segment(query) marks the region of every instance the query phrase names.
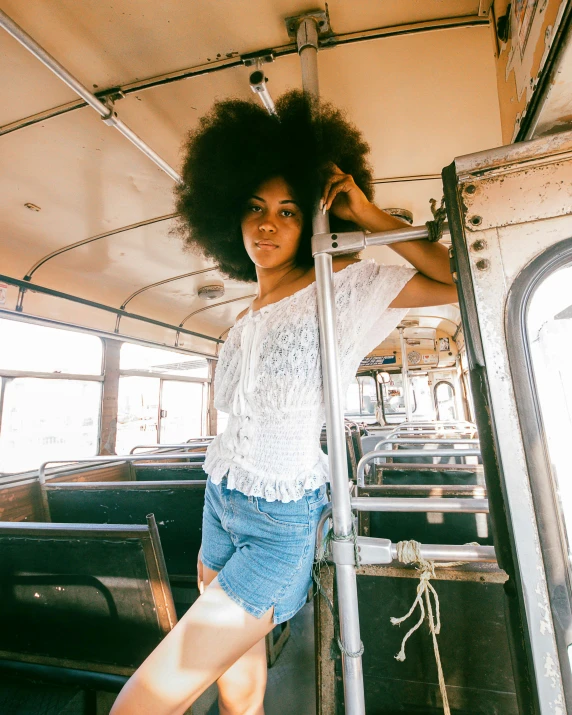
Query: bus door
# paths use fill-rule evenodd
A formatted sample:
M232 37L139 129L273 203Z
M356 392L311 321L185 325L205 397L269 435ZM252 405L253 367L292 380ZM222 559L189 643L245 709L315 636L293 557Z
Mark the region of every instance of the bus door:
M572 653L572 597L569 540L572 530L572 379L569 363L572 357L572 131L456 159L443 173L452 240L452 267L457 277L476 416L480 435L499 564L509 575L506 591L510 627L514 649L514 667L522 712L562 714L572 711L572 681L569 657Z

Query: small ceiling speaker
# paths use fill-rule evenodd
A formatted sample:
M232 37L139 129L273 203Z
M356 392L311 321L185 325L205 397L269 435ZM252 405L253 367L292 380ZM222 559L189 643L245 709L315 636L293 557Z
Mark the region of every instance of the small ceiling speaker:
M413 225L413 216L412 212L406 209L400 208L384 208L383 210L391 215L395 216L403 220L409 224L409 225Z
M220 283L218 284L210 284L203 286L198 289L198 296L203 299L208 300L214 300L223 296L225 292L224 284Z

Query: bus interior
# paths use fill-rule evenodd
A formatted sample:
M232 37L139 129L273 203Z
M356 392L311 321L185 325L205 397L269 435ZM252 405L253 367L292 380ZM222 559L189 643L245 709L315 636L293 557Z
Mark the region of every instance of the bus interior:
M302 88L300 26L315 27L320 96L344 110L371 146L376 204L421 231L444 199L446 225L440 225L460 299L456 304L410 310L397 328L363 360L344 398L345 459L359 552L346 562L318 543L319 581L301 612L266 638L268 677L265 713L302 715L438 715L564 715L572 712L572 582L568 530L572 525L569 443L572 426L572 379L566 362L572 350L572 7L571 0L335 0L317 5L299 0L175 0L103 3L92 0L0 0L2 105L0 112L0 709L10 715L106 715L123 684L197 598L197 566L206 475L202 468L206 448L227 422L214 405L214 375L220 349L237 316L256 297L256 285L228 278L207 258L185 251L175 229L174 197L185 138L216 100L234 97L270 106L285 90ZM339 590L334 577L342 562L356 573L364 703L356 709L347 682L350 657L339 645ZM366 243L361 256L387 264L406 263L382 241ZM215 684L186 712L213 715L219 712ZM423 570L427 566L435 599L413 613ZM408 561L401 544L415 542L420 550ZM322 448L331 449L329 430L323 427Z

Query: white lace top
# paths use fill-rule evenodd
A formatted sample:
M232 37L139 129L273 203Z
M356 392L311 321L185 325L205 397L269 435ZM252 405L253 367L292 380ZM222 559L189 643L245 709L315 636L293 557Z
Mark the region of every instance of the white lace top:
M204 469L216 485L227 475L227 488L239 490L245 494L285 502L300 499L307 489L316 489L328 480L328 458L320 448L320 432L325 419L319 347L316 282L289 296L244 316L231 329L220 353L215 375L215 408L230 415L225 431L216 437L208 447ZM361 360L383 340L405 315L407 309L388 309L389 305L416 271L410 267L379 265L372 259L352 264L334 274L339 352L343 396L355 374Z

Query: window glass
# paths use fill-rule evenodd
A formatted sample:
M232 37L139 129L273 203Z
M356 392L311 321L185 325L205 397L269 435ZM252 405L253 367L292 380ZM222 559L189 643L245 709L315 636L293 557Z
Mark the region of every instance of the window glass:
M572 533L572 481L569 474L570 468L569 444L572 431L572 372L569 366L572 351L572 266L568 266L548 275L538 287L530 300L527 321L528 340L533 371L545 432L546 441L568 534Z
M0 473L12 473L38 469L42 463L51 459L73 459L93 456L98 453L99 414L101 390L101 383L75 380L28 378L6 379L0 438Z
M187 441L192 438L197 438L204 434L203 425L203 384L165 380L163 383L161 401L161 437L160 442L164 444L179 444Z
M393 424L405 421L405 404L402 373L390 373L390 379L388 383L382 383L382 393L385 419L388 424ZM411 398L412 419L419 421L434 419L434 411L427 374L413 374L409 373L409 386Z
M59 372L71 374L98 375L102 373L102 343L100 339L91 335L26 323L14 320L0 319L0 369L30 372L43 372L50 373Z
M136 445L156 445L158 441L160 378L129 376L121 376L119 382L116 454L128 454Z
M192 356L177 352L154 348L146 347L129 343L124 343L121 348L120 359L120 370L144 370L159 374L206 378L208 377L208 365L206 359Z
M345 407L345 417L358 420L376 422L375 412L377 401L377 397L375 381L372 376L358 376L351 382L346 394Z
M409 376L414 398L412 419L419 421L434 420L435 416L435 412L428 378L428 374L411 374L410 372Z
M446 381L440 381L435 386L435 400L437 408L437 419L440 421L453 421L457 419L455 401L455 393L452 385Z

